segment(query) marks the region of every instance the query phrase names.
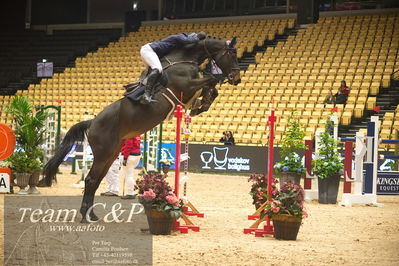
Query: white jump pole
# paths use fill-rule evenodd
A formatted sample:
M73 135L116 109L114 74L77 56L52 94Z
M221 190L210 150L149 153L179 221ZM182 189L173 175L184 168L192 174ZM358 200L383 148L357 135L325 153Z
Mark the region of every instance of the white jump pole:
M366 138L362 132L357 132L356 136L355 159L355 177L351 182L355 182L354 187L354 193L344 193L342 197L341 205L350 207L353 204L372 205L377 206L383 206L383 204L377 202L377 195L376 191L377 185L378 155L379 133L379 116L372 116L367 128L367 134Z

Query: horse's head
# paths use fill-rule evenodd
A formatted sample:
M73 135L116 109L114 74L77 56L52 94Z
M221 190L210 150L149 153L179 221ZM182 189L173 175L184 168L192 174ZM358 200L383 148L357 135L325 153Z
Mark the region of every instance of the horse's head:
M238 65L237 56L237 52L235 47L236 41L236 37L234 37L232 41L228 41L222 40L218 38L208 36L208 37L203 40L203 45L208 57L214 60L217 66L222 70L223 74L227 77L230 84L236 85L241 82L240 75L240 69Z

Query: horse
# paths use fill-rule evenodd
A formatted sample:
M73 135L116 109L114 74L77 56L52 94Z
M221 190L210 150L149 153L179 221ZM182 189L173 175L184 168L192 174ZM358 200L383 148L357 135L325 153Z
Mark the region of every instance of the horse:
M160 60L169 80L167 87L154 95L155 102L145 105L132 101L125 96L104 108L94 119L80 122L71 127L56 150L54 155L45 166L43 172L46 185L50 186L55 178L58 167L71 149L75 142L82 142L86 136L93 153L93 164L85 179L85 186L80 211L82 218L81 222L86 223L98 220L92 208L95 194L103 178L118 155L125 140L141 135L159 124L172 114L176 105L180 104L184 106L193 102L201 89L207 87L214 82L214 77L210 76L199 77L199 66L206 58L213 59L227 77L230 84L237 85L240 81L240 71L238 64L236 50L234 46L235 41L230 42L214 37L209 36L195 44L189 44L181 47L177 47Z

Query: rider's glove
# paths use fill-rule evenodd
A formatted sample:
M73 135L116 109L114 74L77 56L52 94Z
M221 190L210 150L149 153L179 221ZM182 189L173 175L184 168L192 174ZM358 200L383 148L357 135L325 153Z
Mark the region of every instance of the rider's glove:
M202 31L198 33L197 36L199 40L202 40L206 38L206 33Z
M192 32L187 35L189 38L198 38L197 33Z

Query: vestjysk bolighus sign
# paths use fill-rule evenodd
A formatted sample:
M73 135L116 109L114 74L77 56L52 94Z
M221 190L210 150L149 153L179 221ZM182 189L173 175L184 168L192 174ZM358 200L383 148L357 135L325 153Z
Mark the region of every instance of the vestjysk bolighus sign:
M189 154L190 158L189 165L190 170L203 171L228 172L233 172L237 173L242 172L266 172L267 168L267 147L243 146L233 146L213 145L191 144L189 148Z

